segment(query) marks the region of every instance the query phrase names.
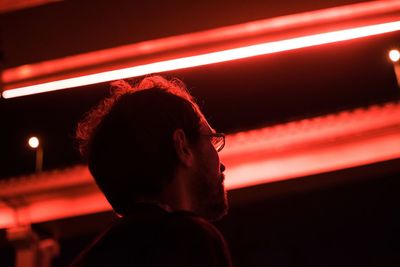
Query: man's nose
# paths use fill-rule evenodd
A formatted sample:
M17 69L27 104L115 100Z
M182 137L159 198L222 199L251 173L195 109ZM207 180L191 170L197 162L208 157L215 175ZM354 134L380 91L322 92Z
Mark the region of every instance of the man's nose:
M221 163L220 165L220 169L221 173L225 171L225 169L226 169L224 164Z

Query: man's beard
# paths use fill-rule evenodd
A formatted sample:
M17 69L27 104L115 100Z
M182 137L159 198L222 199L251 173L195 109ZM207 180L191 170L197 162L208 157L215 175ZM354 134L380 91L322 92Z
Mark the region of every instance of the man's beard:
M195 205L197 214L210 221L220 220L223 216L227 214L228 208L227 193L224 187L224 175L222 174L218 177L212 177L206 170L206 166L203 164L199 164L199 168L196 172L192 190Z

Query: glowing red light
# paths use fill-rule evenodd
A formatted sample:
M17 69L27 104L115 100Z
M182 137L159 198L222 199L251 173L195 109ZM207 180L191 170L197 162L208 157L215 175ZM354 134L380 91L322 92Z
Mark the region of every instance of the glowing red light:
M203 31L174 36L153 40L57 59L26 65L4 70L1 75L5 90L2 97L7 98L52 91L144 75L151 73L168 71L275 53L288 50L348 40L396 31L400 30L400 1L369 1L356 4L343 6L260 20ZM141 59L144 55L146 60Z
M152 73L162 72L181 69L228 61L268 54L307 47L342 41L348 40L386 33L400 30L400 21L380 24L318 34L271 42L221 51L163 61L110 71L61 80L40 84L12 89L3 92L3 98L10 98L40 93L82 86L114 80L140 76Z

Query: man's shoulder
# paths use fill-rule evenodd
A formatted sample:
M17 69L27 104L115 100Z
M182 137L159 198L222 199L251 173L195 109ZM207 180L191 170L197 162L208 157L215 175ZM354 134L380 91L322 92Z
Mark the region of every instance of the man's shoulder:
M189 212L175 212L169 214L165 225L165 246L163 246L164 261L172 264L166 265L167 266L231 266L229 252L226 243L224 239L216 227L204 219Z
M105 233L102 239L103 243L112 243L117 241L128 240L131 242L135 240L141 240L139 243L140 246L148 244L160 244L164 241L169 244L174 243L193 243L197 242L208 243L213 243L217 245L224 245L225 242L223 237L217 228L213 224L193 213L185 211L175 211L173 212L161 212L154 214L143 216L131 216L117 220L113 226Z
M127 263L131 262L140 263L145 263L150 266L230 266L229 253L224 240L222 236L214 226L202 218L190 212L160 212L160 213L142 217L138 216L131 216L119 219L83 254L79 262L83 265L78 264L75 266L107 266L108 263L117 261Z

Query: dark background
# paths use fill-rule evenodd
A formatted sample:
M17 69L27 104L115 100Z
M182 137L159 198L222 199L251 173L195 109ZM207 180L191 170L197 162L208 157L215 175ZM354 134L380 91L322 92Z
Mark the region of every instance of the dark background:
M225 235L230 245L236 266L399 266L399 181L400 165L398 160L356 168L231 191L231 210L229 215L217 225ZM186 83L214 127L228 133L390 101L398 101L400 94L392 64L387 57L388 49L399 47L400 33L392 33L378 36L308 48L166 73L180 78ZM0 43L1 67L6 68L119 45L248 21L362 1L187 1L63 1L0 15L1 38ZM66 167L81 162L73 140L75 125L85 112L109 93L106 83L84 87L13 99L0 99L0 152L1 159L0 178L4 179L34 172L36 154L25 144L31 133L40 136L44 145L44 170ZM34 225L43 236L56 232L61 244L61 256L55 260L55 266L65 266L113 217L112 212ZM10 266L12 260L12 248L0 247L0 265Z
M230 132L272 124L398 99L400 95L392 65L387 56L388 50L399 46L399 32L383 35L285 52L166 73L166 75L179 77L186 83L200 103L205 113L215 128L221 131ZM97 0L88 1L68 0L0 14L0 68L7 68L125 44L272 17L360 2L363 1L228 1L115 1ZM75 126L81 116L109 92L107 83L7 100L0 99L1 128L0 135L1 159L0 179L34 172L35 153L26 145L29 135L36 134L42 139L44 149L44 170L69 166L80 161L73 140Z

